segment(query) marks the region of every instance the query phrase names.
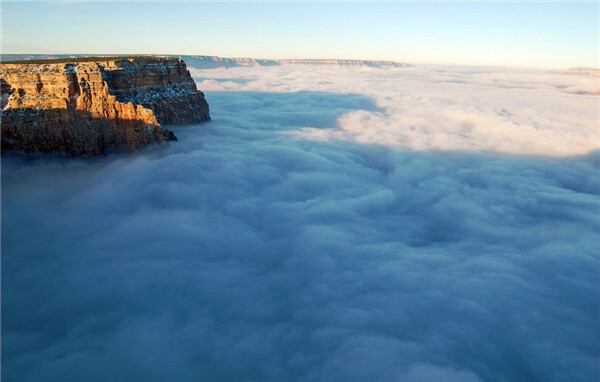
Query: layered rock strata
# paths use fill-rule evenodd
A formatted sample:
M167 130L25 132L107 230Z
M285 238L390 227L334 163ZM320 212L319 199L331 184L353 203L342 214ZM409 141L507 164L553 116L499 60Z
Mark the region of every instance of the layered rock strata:
M176 139L172 132L162 127L161 124L191 124L209 120L209 108L203 94L197 90L183 60L167 57L103 58L92 58L2 63L0 67L2 122L2 150L17 150L29 152L64 152L77 156L90 156L100 154L111 148L118 147L133 149L150 144Z

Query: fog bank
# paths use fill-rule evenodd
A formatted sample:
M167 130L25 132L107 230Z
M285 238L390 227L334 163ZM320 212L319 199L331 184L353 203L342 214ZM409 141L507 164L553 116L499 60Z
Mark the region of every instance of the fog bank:
M180 141L128 155L113 155L95 160L69 160L53 157L4 156L2 168L2 378L23 381L150 381L154 380L269 381L590 381L598 379L600 347L598 269L600 178L598 151L575 157L597 148L596 141L589 142L594 98L570 95L525 73L522 86L514 89L519 77L485 73L438 72L439 80L426 80L422 74L373 70L259 68L194 73L211 106L212 123L173 128ZM535 131L532 141L517 126ZM472 130L457 132L470 120ZM464 77L467 83L445 82Z

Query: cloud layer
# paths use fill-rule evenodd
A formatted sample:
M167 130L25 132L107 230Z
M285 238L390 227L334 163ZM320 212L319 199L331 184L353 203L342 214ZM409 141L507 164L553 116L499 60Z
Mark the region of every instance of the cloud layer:
M403 81L394 77L386 84L384 71L260 69L204 73L203 83L214 120L208 124L175 128L179 142L125 156L117 154L93 161L7 156L2 161L2 375L7 380L40 381L100 380L345 381L383 380L422 381L589 381L597 379L600 350L598 272L600 177L598 153L568 158L507 156L469 152L484 138L481 132L452 145L447 152L401 149L391 121L422 116L415 124L436 134L430 122L446 116L457 121L493 118L491 110L507 108L505 120L516 124L525 115L516 113L519 102L506 94L540 94L525 105L547 105L530 113L566 128L541 110L583 123L590 117L585 97L567 107L571 96L538 84L531 90L509 90L485 84L503 81L485 74L475 93L448 91L465 85L437 83L426 86L412 78L396 96L385 95ZM446 105L432 116L414 105ZM362 118L372 119L379 129L364 124ZM438 76L460 77L462 72L443 73ZM416 81L422 84L412 93L408 91Z
M597 96L575 94L599 92L600 78L525 70L451 67L418 67L389 70L368 68L311 68L280 67L276 68L238 68L220 72L192 69L202 89L213 91L266 91L270 92L311 91L324 91L367 95L375 99L378 111L364 110L350 112L340 117L337 126L326 130L309 126L295 133L303 138L321 140L344 139L366 144L378 144L413 150L479 151L516 155L560 156L583 155L600 148L600 140L598 136L600 104Z

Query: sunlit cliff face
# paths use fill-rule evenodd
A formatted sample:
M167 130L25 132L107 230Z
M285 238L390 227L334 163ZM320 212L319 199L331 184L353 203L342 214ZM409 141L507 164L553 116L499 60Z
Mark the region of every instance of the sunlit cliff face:
M8 156L2 159L2 375L6 380L43 381L97 380L258 381L556 381L597 380L600 349L598 271L600 176L594 115L597 98L571 94L594 86L588 79L557 74L448 68L385 70L292 67L193 72L211 107L212 122L172 128L180 141L128 155L112 155L92 161Z
M0 64L1 88L2 151L12 150L26 152L67 153L73 156L93 156L117 149L134 149L148 145L176 139L171 132L162 128L160 124L182 124L199 123L210 119L209 108L202 93L198 91L182 59L146 56L142 57L95 57L4 63Z

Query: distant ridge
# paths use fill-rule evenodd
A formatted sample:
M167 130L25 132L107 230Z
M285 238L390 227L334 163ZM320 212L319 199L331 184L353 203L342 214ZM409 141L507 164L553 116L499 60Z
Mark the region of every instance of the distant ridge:
M154 56L180 58L186 61L188 66L201 69L225 69L237 67L269 66L292 65L333 66L367 67L382 68L395 68L410 67L413 65L391 61L371 60L337 59L265 59L243 58L227 58L215 56L193 55L156 55ZM89 56L84 54L78 55L59 55L37 54L3 54L0 58L1 62L46 60L50 59L55 60L73 59ZM130 55L116 55L105 55L108 57L130 57Z
M572 67L565 71L565 73L570 74L580 74L587 75L593 77L600 77L600 69L591 67Z
M572 67L566 70L552 70L548 72L550 73L560 74L583 75L593 77L600 77L600 69L592 67Z
M183 59L191 66L197 68L211 69L216 68L225 68L259 66L301 65L322 66L341 66L364 67L391 68L410 67L410 64L402 63L391 61L369 60L331 59L264 59L242 58L224 58L216 56L177 56Z

